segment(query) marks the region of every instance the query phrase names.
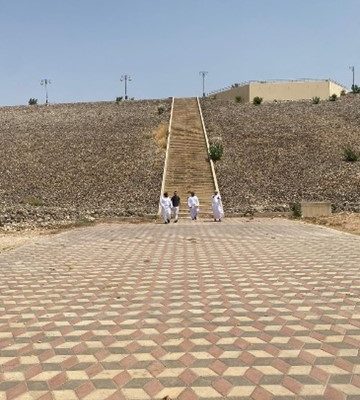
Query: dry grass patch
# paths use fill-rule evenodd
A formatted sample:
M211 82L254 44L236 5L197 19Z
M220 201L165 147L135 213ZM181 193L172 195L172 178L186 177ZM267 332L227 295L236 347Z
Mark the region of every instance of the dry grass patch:
M349 213L345 212L343 213L339 213L326 217L311 218L304 220L318 225L323 225L331 228L350 233L360 235L360 214L356 213Z
M21 203L36 207L39 207L44 205L44 203L42 199L34 196L26 196L22 201Z
M164 150L166 150L167 145L168 131L168 124L164 123L160 123L156 129L154 129L153 133L153 137L158 147Z

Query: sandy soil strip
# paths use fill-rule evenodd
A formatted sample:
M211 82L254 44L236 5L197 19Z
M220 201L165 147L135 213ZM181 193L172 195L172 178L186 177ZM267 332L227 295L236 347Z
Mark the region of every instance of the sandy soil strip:
M24 244L35 240L40 234L39 232L35 231L21 231L23 232L0 233L0 253L14 249Z
M360 235L360 214L348 213L345 212L343 213L334 214L328 217L321 217L309 219L306 221L313 223L326 226L335 229L354 234Z

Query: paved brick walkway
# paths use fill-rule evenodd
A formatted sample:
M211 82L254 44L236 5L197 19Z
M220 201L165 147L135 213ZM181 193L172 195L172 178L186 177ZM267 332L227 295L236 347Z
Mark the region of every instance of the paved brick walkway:
M206 399L332 399L360 400L360 313L359 302L360 238L318 227L281 220L248 220L242 219L216 223L204 222L163 225L148 224L136 225L105 224L38 239L37 242L0 255L0 400L54 399L58 400L159 399L167 395L181 400Z

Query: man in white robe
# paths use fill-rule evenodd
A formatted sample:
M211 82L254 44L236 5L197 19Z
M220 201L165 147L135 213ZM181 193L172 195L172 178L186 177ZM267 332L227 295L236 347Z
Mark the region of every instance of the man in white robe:
M191 193L188 199L188 205L192 221L193 220L197 220L197 218L199 211L199 200L197 196L196 196L194 192L191 192Z
M163 220L164 218L164 223L166 224L170 223L171 216L172 204L171 200L169 197L167 192L165 192L163 196L161 198L160 202L162 214Z
M221 222L221 220L224 216L224 214L222 202L221 198L217 191L215 191L213 196L212 197L212 208L215 222Z

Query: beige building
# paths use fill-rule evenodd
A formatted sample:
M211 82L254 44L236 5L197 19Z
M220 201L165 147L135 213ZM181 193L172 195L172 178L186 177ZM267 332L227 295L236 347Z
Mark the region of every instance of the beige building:
M335 93L339 97L342 91L348 91L345 87L329 79L327 80L289 80L267 81L252 81L240 84L235 84L229 87L209 93L209 96L214 96L218 99L233 100L237 97L241 97L241 102L251 102L256 97L261 97L265 101L272 101L301 100L311 99L314 97L319 97L323 100L327 99Z

